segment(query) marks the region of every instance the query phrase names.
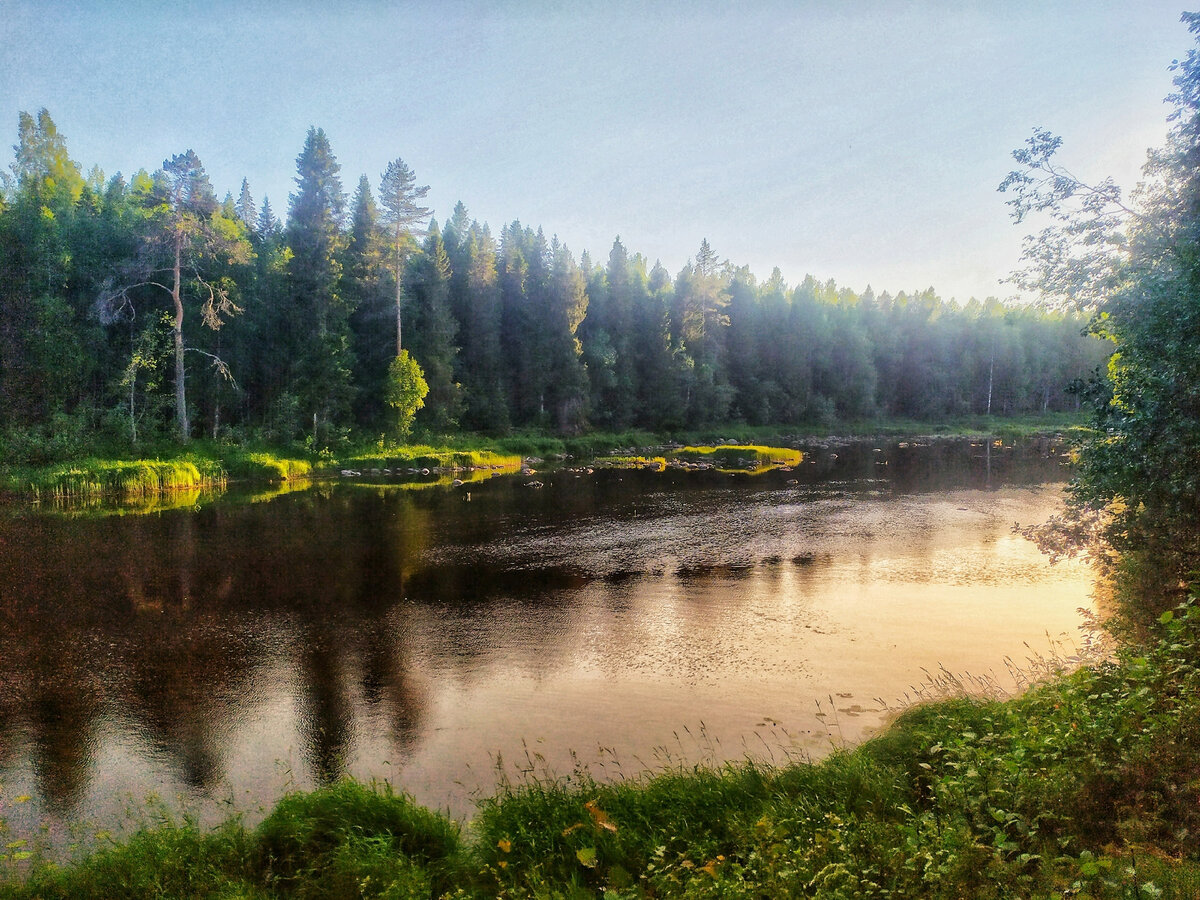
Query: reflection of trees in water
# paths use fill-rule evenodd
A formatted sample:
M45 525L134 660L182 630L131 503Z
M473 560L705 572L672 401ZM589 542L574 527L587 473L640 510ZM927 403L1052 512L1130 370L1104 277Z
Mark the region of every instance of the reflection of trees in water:
M96 718L103 697L93 668L80 655L76 639L57 622L31 618L7 600L0 619L0 766L12 766L25 743L34 780L49 809L57 813L70 809L85 792L93 758Z
M327 635L318 633L310 628L300 649L300 676L301 712L299 726L313 776L319 783L328 783L336 780L344 773L353 735L352 712L339 648L332 646Z
M86 792L101 716L108 716L168 758L185 785L206 792L226 777L222 735L249 710L248 700L279 691L296 691L302 713L300 727L315 778L338 775L352 744L359 693L386 707L398 745L410 746L424 707L407 674L400 630L383 626L387 610L403 595L405 580L420 566L428 514L403 495L380 498L366 516L346 515L345 497L287 497L275 503L103 521L32 519L2 533L6 552L0 558L0 688L0 764L12 765L26 734L29 760L42 793L55 808L68 811ZM271 659L283 654L300 661L298 677L279 684L259 684Z
M363 697L369 709L380 710L387 724L391 740L401 755L411 752L415 746L426 701L416 684L409 669L410 639L405 618L391 614L384 620L373 620L362 632L360 675Z
M33 747L32 767L39 791L52 811L62 813L73 807L86 790L92 760L94 725L99 701L86 677L78 677L81 673L73 672L44 686L28 703L26 715Z
M216 731L222 723L238 715L238 698L249 693L264 651L238 624L213 627L206 615L193 616L186 610L139 616L123 643L119 644L118 678L113 686L121 716L149 744L167 755L174 763L182 781L194 790L211 791L224 777Z
M493 677L500 666L536 676L565 666L587 653L608 654L614 666L656 647L654 629L664 623L693 639L725 639L728 622L713 616L711 591L727 583L737 590L766 593L786 582L801 594L830 561L817 538L798 533L751 546L749 570L727 553L726 568L711 568L705 543L657 576L646 575L638 557L613 559L605 540L583 542L593 523L610 529L620 553L637 549L619 539L635 526L655 535L649 513L709 528L737 485L771 496L791 479L816 482L818 473L845 479L880 476L892 480L868 490L921 486L928 470L952 469L945 479L986 478L986 447L959 444L923 453L869 447L752 480L722 476L719 484L676 474L608 473L531 490L517 480L480 486L472 503L455 493L309 491L242 506L216 502L197 511L101 520L34 518L0 523L0 765L25 752L46 798L65 809L85 792L102 715L139 736L193 787L204 792L228 776L225 737L254 712L256 700L294 692L305 759L317 780L337 775L354 752L367 718L383 723L388 742L401 755L412 752L428 708L422 671L430 659L433 678L467 681ZM1005 451L993 452L992 472L1019 462ZM661 578L654 601L645 599L646 579ZM728 545L740 553L747 535L734 535ZM743 523L748 532L764 526L753 516Z

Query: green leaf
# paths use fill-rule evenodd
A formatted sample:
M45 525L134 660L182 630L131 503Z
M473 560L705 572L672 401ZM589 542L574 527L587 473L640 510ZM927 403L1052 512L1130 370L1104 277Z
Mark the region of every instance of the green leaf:
M597 852L595 848L591 847L585 847L576 851L577 858L582 865L588 868L595 868L597 864Z

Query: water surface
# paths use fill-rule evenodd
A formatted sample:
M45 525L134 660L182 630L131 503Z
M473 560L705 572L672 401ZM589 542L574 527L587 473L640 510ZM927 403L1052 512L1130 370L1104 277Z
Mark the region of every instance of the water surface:
M116 826L125 803L152 794L214 817L231 807L254 813L291 787L308 787L344 774L387 779L425 803L469 817L475 796L492 792L498 774L566 774L583 764L602 777L749 756L783 761L861 739L884 720L885 710L941 667L1010 683L1004 660L1050 649L1047 637L1074 639L1080 608L1090 606L1091 575L1081 564L1051 566L1011 525L1042 520L1057 508L1064 470L1055 448L1045 443L1022 449L946 441L929 447L863 446L815 450L796 471L758 474L607 471L538 473L539 489L520 476L421 490L395 482L323 484L256 503L231 495L194 508L126 516L12 511L0 521L0 814L16 832L43 822L57 841L71 821Z

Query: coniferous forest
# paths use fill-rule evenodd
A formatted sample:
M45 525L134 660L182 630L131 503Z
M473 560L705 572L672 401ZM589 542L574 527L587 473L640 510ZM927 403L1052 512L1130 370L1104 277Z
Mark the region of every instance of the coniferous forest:
M1027 604L1041 612L1073 599L1067 578L1044 577L1008 540L1010 509L1046 510L1054 482L992 475L1006 441L961 441L970 479L913 491L875 441L839 455L827 446L808 451L811 473L639 471L644 456L611 455L625 469L567 466L474 484L446 473L307 481L198 508L200 489L140 516L68 502L5 518L0 735L0 898L264 897L959 898L1200 898L1200 12L1181 16L1195 43L1173 63L1166 143L1150 150L1136 189L1073 175L1102 154L1034 128L999 187L1017 225L1047 224L1028 238L1018 285L1047 299L1047 306L846 288L811 277L789 286L777 269L763 281L700 238L694 257L675 274L616 239L601 259L515 220L494 234L466 206L432 211L419 175L398 158L348 192L327 135L311 128L298 155L294 194L274 205L248 185L214 185L190 149L127 177L80 166L47 111L19 115L15 160L0 176L0 463L31 468L100 449L118 456L200 443L305 448L303 463L335 450L416 436L507 435L517 445L555 433L606 432L835 428L854 422L917 424L1080 411L1064 503L1048 521L1021 530L1054 559L1078 557L1099 591L1077 639L989 668L932 667L896 701L860 689L860 672L887 667L918 628L970 649L974 619L991 654ZM195 787L227 817L214 828L157 800L122 831L67 821L106 764L103 791L127 777L143 753L155 767L144 784ZM498 782L463 823L405 793L437 769L427 761L475 740L488 745ZM280 721L290 728L283 791L257 821L221 772ZM611 717L618 741L598 740L595 769L572 748L556 771L545 722L591 741L593 723ZM386 752L379 783L342 778L357 743ZM652 754L622 749L637 720L692 715L698 730L654 721ZM785 705L813 685L830 690L809 721ZM846 742L858 715L880 715L881 731L855 748ZM305 741L314 789L297 789L290 754ZM898 444L954 475L937 441ZM709 713L730 715L743 739L722 741ZM1056 482L1063 457L1031 450ZM273 694L257 673L300 685Z
M422 205L427 189L400 158L389 164L376 186L364 175L348 193L333 148L322 129L310 129L297 158L296 190L279 209L244 180L234 193L212 185L201 161L190 149L129 177L79 165L47 110L20 114L15 153L0 199L0 429L8 461L48 462L92 445L131 450L160 439L200 437L321 447L396 431L396 393L428 386L414 425L427 435L471 431L495 434L526 427L557 431L703 428L727 423L824 426L876 416L928 420L984 414L1003 416L1078 409L1078 391L1105 361L1105 345L1082 334L1087 320L1076 314L975 299L961 305L933 292L859 292L811 277L789 286L776 269L763 281L701 240L695 257L674 275L616 239L605 257L577 256L555 237L515 220L494 233L461 203L440 219Z

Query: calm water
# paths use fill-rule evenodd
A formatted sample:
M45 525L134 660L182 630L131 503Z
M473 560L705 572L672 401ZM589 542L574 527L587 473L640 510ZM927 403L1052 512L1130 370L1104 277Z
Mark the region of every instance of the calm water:
M307 787L345 773L387 779L427 804L469 817L475 795L492 791L499 773L569 773L578 762L601 776L628 775L681 762L819 755L837 741L856 741L881 724L884 709L939 667L1006 679L1005 659L1048 649L1047 635L1075 637L1079 607L1090 606L1091 574L1080 565L1051 566L1011 526L1042 520L1057 506L1064 468L1047 444L1019 450L946 442L931 447L865 446L814 451L797 471L745 476L713 473L539 472L540 490L516 475L454 488L355 483L322 484L267 500L229 495L195 508L125 516L15 511L0 519L0 814L16 832L43 823L54 841L73 820L113 828L127 802L155 795L214 816L232 805L251 814L292 786Z

